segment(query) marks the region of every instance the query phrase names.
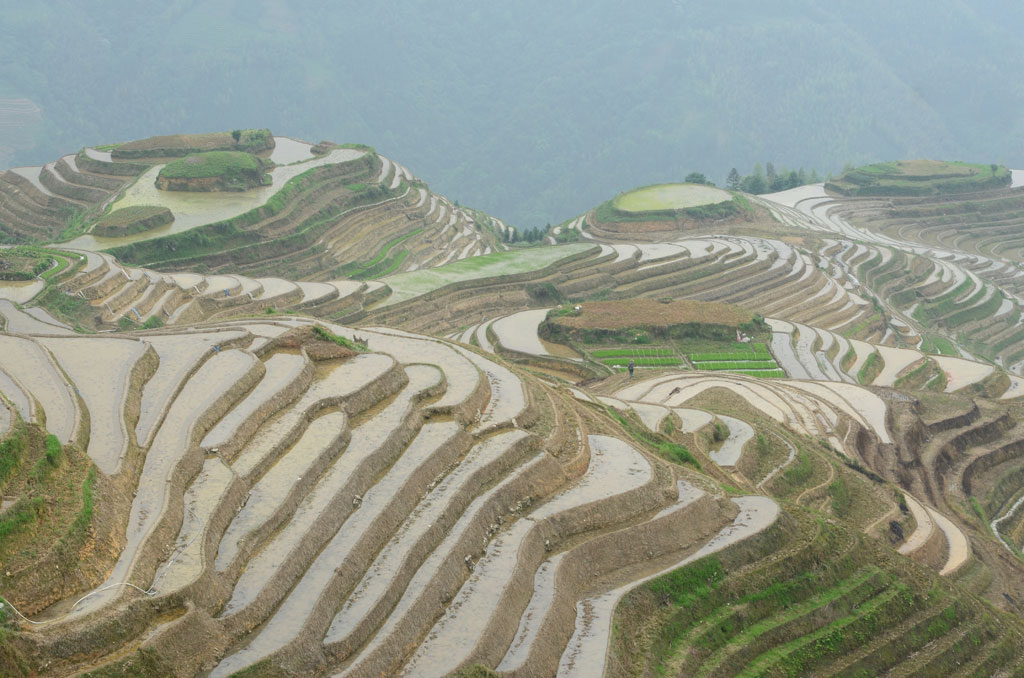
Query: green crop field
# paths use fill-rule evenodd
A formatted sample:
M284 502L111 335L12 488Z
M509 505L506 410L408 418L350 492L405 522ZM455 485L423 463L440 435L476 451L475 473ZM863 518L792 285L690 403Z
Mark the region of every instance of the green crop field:
M936 335L925 335L920 348L922 352L927 353L957 356L958 352L952 342L944 337Z
M738 348L734 350L691 353L689 357L696 370L727 372L758 377L779 378L786 377L785 373L778 365L764 343L752 343L742 349Z
M641 348L598 349L592 352L594 358L631 357L651 357L674 356L675 352L671 348L651 347L645 347Z
M379 253L372 259L366 263L354 262L348 266L344 266L339 269L338 274L361 280L387 275L397 270L409 252L405 250L400 250L391 259L390 263L386 263L385 259L398 244L420 233L423 229L419 228L393 239L384 245Z
M634 358L620 357L618 358L606 358L601 360L602 363L611 366L622 366L627 364L631 358L634 362L635 366L642 367L668 366L681 365L682 359L675 357L654 357L646 358L640 357Z
M738 369L729 371L732 373L748 376L764 378L787 378L785 372L780 368L777 369L753 370Z
M724 361L694 362L695 368L700 370L719 371L747 370L766 369L778 369L777 363L773 360L746 360L734 361Z
M662 184L645 187L617 196L613 202L614 208L629 212L638 212L664 210L676 210L729 201L733 197L726 191L710 186L695 184Z
M774 360L764 344L753 344L750 351L703 352L699 353L691 353L688 357L694 362L727 361L760 360Z
M0 256L0 280L30 280L51 269L54 261L43 251L36 248L26 247L17 247L3 250Z
M115 237L128 235L165 225L173 221L173 215L169 209L161 206L145 205L136 205L113 211L100 217L92 229L93 234L103 237Z
M395 274L382 279L392 290L392 296L384 303L391 305L430 292L452 283L497 276L530 272L542 269L562 259L591 249L595 246L583 243L558 246L505 251L460 260L440 267Z
M674 349L662 346L650 346L626 347L594 350L590 353L595 360L620 372L627 369L628 362L632 360L636 368L653 368L662 367L687 369L683 359Z

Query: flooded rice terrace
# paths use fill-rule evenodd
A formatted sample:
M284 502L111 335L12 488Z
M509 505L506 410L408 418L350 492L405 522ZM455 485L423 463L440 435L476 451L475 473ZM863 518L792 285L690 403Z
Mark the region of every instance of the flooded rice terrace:
M351 161L364 155L365 151L349 149L336 149L324 156L314 157L307 153L304 160L292 142L277 157L282 159L299 158L302 162L278 166L269 172L272 178L271 185L240 192L204 192L166 191L157 189L155 183L158 174L165 165L156 165L140 176L111 207L111 211L138 205L153 205L168 207L174 215L174 221L166 226L127 236L112 238L84 235L68 243L69 247L96 251L187 231L200 226L232 218L262 206L291 179L314 167Z

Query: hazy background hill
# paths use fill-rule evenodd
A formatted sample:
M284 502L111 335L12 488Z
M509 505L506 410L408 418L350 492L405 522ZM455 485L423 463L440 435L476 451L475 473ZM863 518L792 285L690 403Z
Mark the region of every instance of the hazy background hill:
M40 163L82 146L164 133L262 127L304 138L367 142L409 166L439 191L528 227L571 217L621 189L702 171L721 184L731 166L747 174L756 161L836 173L846 163L923 156L1024 165L1024 87L1018 73L1024 48L1024 7L1020 2L933 0L835 2L739 0L727 3L657 0L629 3L596 0L551 2L528 0L496 5L442 0L379 3L210 0L21 3L1 0L0 22L0 166Z

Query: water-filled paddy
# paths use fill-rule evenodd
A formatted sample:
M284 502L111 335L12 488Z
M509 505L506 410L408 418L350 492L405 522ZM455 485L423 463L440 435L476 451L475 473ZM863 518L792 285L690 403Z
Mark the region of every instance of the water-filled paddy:
M263 205L291 179L314 167L351 161L365 155L364 151L349 149L335 149L332 153L295 164L277 166L269 173L273 180L271 185L240 192L191 192L158 190L155 185L156 178L164 165L155 166L140 176L111 207L111 211L138 205L154 205L167 207L174 215L174 222L162 227L124 237L108 238L84 235L70 242L67 246L88 250L100 250L187 231L203 225L235 217Z

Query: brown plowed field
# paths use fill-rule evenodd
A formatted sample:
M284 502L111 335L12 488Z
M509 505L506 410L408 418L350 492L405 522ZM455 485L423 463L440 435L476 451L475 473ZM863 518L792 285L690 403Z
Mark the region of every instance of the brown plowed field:
M678 300L666 303L653 299L642 298L614 301L591 302L582 304L582 312L578 315L552 317L550 321L569 327L589 329L612 329L643 325L670 325L688 323L711 323L721 325L736 326L751 321L754 316L751 312L729 304L683 300Z

